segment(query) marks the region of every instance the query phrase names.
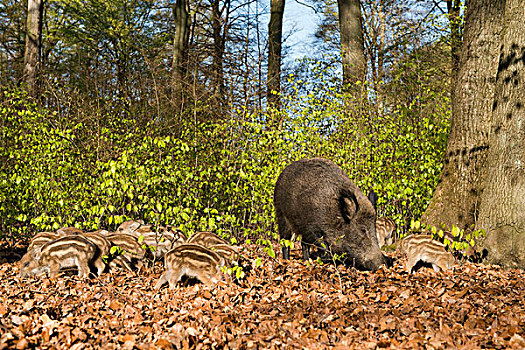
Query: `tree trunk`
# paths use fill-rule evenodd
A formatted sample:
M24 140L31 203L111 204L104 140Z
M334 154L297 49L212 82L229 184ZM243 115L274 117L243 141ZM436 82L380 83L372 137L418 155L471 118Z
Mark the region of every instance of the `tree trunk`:
M486 176L485 188L482 197L478 227L486 230L487 235L481 246L487 249L489 262L512 268L525 268L525 108L525 26L523 21L525 17L525 8L521 0L506 0L502 47L497 73L496 90L493 102L493 125L485 170Z
M280 84L281 62L282 34L283 19L285 3L285 0L271 0L271 15L269 25L269 44L268 64L267 89L267 97L268 107L280 108Z
M213 85L213 98L217 105L215 106L221 109L224 105L225 97L224 72L224 61L225 45L228 33L228 23L230 8L230 0L225 0L222 8L219 6L221 1L217 0L212 1L212 20L213 42L213 61L212 65ZM219 112L220 115L223 112Z
M182 85L186 70L186 63L188 48L190 17L188 13L189 6L187 0L177 0L173 8L173 13L175 20L175 32L173 44L172 76L172 86L174 87L174 91L177 96L182 89Z
M482 185L482 173L488 147L488 137L490 130L490 120L497 68L500 39L504 10L504 0L471 0L467 5L466 24L460 58L460 65L453 93L453 99L451 127L443 167L438 185L427 209L422 218L423 222L433 225L443 224L449 228L453 225L463 228L471 227L476 222Z
M41 62L42 36L43 3L43 0L28 0L28 9L26 27L26 42L24 58L24 63L23 78L27 86L30 96L36 97L37 91L40 67Z
M339 17L341 44L341 52L343 67L343 86L348 87L354 84L358 81L364 81L366 70L362 25L362 14L359 0L338 0Z
M452 70L452 79L454 83L458 73L460 61L460 54L459 56L462 41L461 34L462 27L461 22L460 10L461 0L447 0L447 6L450 26L451 36L451 48Z

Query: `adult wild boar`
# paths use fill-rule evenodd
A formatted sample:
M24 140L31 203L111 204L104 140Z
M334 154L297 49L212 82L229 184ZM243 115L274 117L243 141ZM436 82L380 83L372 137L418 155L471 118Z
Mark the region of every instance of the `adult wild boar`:
M274 202L279 233L281 239L291 239L293 234L302 236L303 259L309 259L309 247L314 246L329 256L338 255L343 257L345 264L364 270L375 270L382 264L387 264L387 258L381 253L377 240L375 229L376 214L373 204L336 164L329 160L319 158L297 160L285 168L277 180L274 193ZM283 247L283 255L284 259L289 259L289 247Z

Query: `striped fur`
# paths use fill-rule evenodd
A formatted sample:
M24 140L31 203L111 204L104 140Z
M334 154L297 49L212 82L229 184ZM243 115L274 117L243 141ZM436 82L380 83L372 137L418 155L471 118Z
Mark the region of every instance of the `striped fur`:
M431 236L423 234L413 234L403 239L400 245L401 252L407 255L407 259L406 268L407 272L411 273L413 268L419 260L433 265L434 271L447 270L458 264L451 253L446 251L443 244L431 238Z
M83 232L83 231L75 227L62 227L56 231L58 235L65 236L69 235L73 235L82 234Z
M82 236L66 236L45 244L34 258L30 259L23 259L21 263L20 270L22 277L30 275L39 275L46 272L53 278L58 275L60 268L67 268L74 267L78 268L78 275L82 278L88 277L90 270L89 266L95 262L97 251L96 246Z
M138 238L139 242L149 247L153 247L153 254L156 259L161 259L168 251L181 244L185 243L186 240L184 235L180 232L176 231L171 231L169 228L161 227L156 231L152 230L152 227L148 225L143 225L133 233Z
M104 235L98 232L89 232L81 235L87 239L97 247L97 255L96 260L94 264L97 268L97 273L99 277L105 269L104 256L110 257L110 250L112 245L110 241L106 239Z
M378 242L380 247L387 245L391 245L396 226L394 221L387 217L381 217L376 219L376 233Z
M237 248L231 245L227 244L218 244L210 247L208 248L211 250L216 252L224 258L224 259L229 260L233 260L237 257L239 253Z
M210 247L215 245L224 244L228 245L228 242L221 238L217 235L215 233L209 232L196 232L188 239L187 243L198 244L200 244L206 247Z
M44 245L61 237L61 236L55 233L51 232L39 232L32 238L28 247L28 252L30 252L34 253L39 252L41 247Z
M116 256L111 260L110 265L112 267L123 267L130 271L133 271L135 267L142 267L142 261L146 253L142 246L138 241L136 237L129 234L114 233L104 236L113 246L117 246L121 248L122 254Z
M201 245L195 244L182 244L168 252L164 257L166 270L162 275L154 287L159 290L164 283L168 282L170 289L173 289L183 276L194 277L198 279L202 282L209 285L218 281L221 273L220 269L225 263L223 257L219 254Z

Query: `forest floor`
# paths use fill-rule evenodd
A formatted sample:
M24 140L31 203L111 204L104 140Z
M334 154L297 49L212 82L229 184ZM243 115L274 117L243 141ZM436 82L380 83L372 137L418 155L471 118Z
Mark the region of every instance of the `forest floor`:
M16 261L5 254L0 262L0 348L136 349L205 348L260 349L368 349L387 348L432 349L525 348L525 272L521 270L504 270L495 266L466 263L453 272L435 273L432 269L423 267L410 276L402 269L403 258L397 259L391 269L382 268L375 272L360 272L341 266L310 264L299 260L300 252L296 249L291 260L272 259L257 246L245 246L243 252L246 274L241 282L221 283L212 288L196 283L181 284L175 291L165 287L158 291L153 288L163 269L159 263L138 273L124 272L105 273L99 278L82 280L75 276L63 275L55 279L21 279ZM262 265L255 267L256 257L260 257Z

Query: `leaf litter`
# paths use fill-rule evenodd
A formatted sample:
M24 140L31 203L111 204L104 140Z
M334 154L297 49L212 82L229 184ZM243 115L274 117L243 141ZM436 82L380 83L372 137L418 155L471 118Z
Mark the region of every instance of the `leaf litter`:
M116 271L86 281L64 273L56 279L21 279L16 261L6 261L0 264L0 349L51 348L86 349L100 348L111 349L283 349L391 349L452 349L525 349L525 273L521 270L504 270L496 266L466 263L453 272L437 273L425 266L409 276L403 269L403 258L398 258L391 269L382 267L376 272L359 272L352 268L303 262L298 250L292 251L292 260L271 259L257 245L243 246L243 258L246 275L243 280L231 283L219 282L214 288L188 281L171 290L166 288L156 291L153 287L164 269L160 263L145 268L139 273ZM258 256L263 261L260 267L251 264Z

